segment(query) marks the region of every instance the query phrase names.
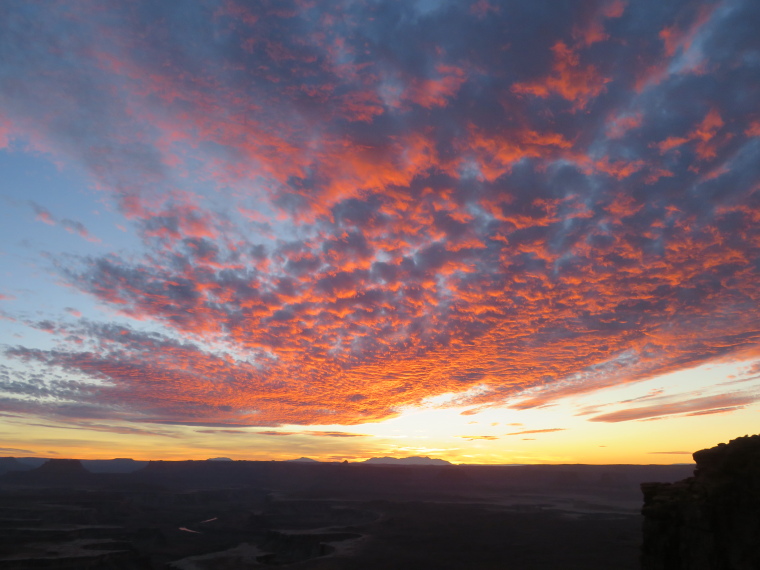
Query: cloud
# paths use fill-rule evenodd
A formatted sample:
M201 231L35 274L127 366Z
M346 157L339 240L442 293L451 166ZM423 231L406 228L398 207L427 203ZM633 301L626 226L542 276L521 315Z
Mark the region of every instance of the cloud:
M52 215L48 210L39 205L34 202L29 202L36 215L35 219L49 225L55 225L55 221Z
M226 434L247 435L251 433L250 431L239 429L197 429L193 431L197 432L196 433L217 434L217 433Z
M566 428L551 428L549 429L526 430L515 432L504 434L507 435L523 435L530 434L547 433L560 431L564 431Z
M713 140L719 131L725 124L721 118L719 112L715 109L711 109L705 116L703 120L689 133L682 137L676 136L671 136L655 145L662 154L680 147L685 144L693 141L697 141L695 152L698 158L702 160L712 158L717 154L717 149Z
M350 432L334 431L307 431L303 433L306 435L322 437L337 437L342 438L347 437L351 438L356 437L369 437L369 434L363 434Z
M34 454L35 452L26 449L10 448L0 447L0 453L14 454Z
M620 410L591 417L588 421L603 422L617 422L655 418L684 414L689 415L698 415L729 412L741 409L748 405L760 400L760 395L753 393L745 393L735 392L682 400L664 402L664 403Z
M86 227L80 222L64 218L59 220L50 213L47 209L32 201L28 202L36 214L35 219L49 225L59 225L69 232L80 236L90 242L97 243L102 240L90 234Z
M554 59L551 73L545 77L531 81L515 83L511 88L514 93L523 95L527 94L542 98L555 94L566 100L574 103L573 109L582 110L605 89L605 84L611 82L610 78L600 75L593 64L584 65L580 63L580 55L571 47L562 41L558 41L551 48Z
M106 432L127 435L170 437L174 438L179 437L175 434L159 430L148 430L140 428L125 426L92 423L88 422L81 422L73 426L54 425L48 424L30 423L24 424L26 425L56 429L70 429L96 431Z
M81 222L68 219L62 219L60 222L61 226L71 233L77 234L88 241L92 242L97 243L101 241L100 239L92 235Z
M68 4L10 9L0 28L5 70L17 79L0 87L4 115L0 139L24 139L30 150L82 169L137 238L129 250L55 256L54 270L63 283L106 308L104 322L71 324L41 317L56 349L11 346L4 352L27 371L3 381L3 409L60 418L106 418L203 426L352 425L389 418L432 397L453 394L446 405L467 406L466 416L495 405L523 409L551 406L561 398L723 359L758 357L760 172L753 97L760 85L750 57L757 8L747 1L724 8L708 3L594 2L578 8L549 2L500 8L486 2L442 4L427 12L410 6L338 2L328 15L319 5L253 5L237 2L199 4L178 13L153 2L135 9L112 5L84 19ZM593 421L654 417L679 408L674 403L595 415ZM37 219L93 240L83 223L60 218L32 201ZM672 413L706 413L746 404L719 403Z
M687 416L693 416L708 415L722 413L726 413L736 411L744 408L746 406L732 406L720 408L714 408L706 410L700 410L688 413Z
M278 431L270 430L268 431L257 431L252 433L262 434L260 435L281 436L302 435L318 437L333 437L342 438L365 437L370 437L366 434L363 434L350 432L334 431L316 431L312 430L300 431Z
M489 435L458 435L457 437L466 439L470 441L483 440L498 440L500 437Z

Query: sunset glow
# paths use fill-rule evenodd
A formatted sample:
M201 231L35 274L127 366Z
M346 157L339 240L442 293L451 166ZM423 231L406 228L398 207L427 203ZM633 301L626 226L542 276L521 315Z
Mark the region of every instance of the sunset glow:
M683 463L697 449L759 430L760 398L760 3L752 0L653 2L359 1L37 2L10 0L0 10L0 456L281 459L305 456L327 461L422 455L469 463Z

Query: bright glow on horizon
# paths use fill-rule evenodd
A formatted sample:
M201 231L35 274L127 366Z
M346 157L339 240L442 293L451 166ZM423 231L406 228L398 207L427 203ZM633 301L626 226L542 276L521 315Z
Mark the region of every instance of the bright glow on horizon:
M753 364L740 362L706 365L636 383L610 387L592 394L570 397L561 410L554 409L560 404L541 409L514 410L507 407L491 407L469 416L465 407L411 409L394 418L381 422L347 427L339 425L315 426L286 425L276 428L216 428L156 425L137 428L133 424L119 423L88 428L86 423L79 426L79 439L72 437L71 426L64 423L36 424L20 418L5 420L14 428L0 435L10 445L25 445L33 447L15 455L69 456L85 459L106 459L115 457L111 450L115 441L137 459L205 459L219 455L240 460L283 460L306 456L323 461L360 461L375 456L407 457L420 455L442 458L454 463L509 464L571 463L604 464L632 463L645 464L690 463L692 452L742 435L757 417L758 410L751 408L731 413L664 415L633 421L606 423L602 429L584 419L589 407L607 410L628 409L621 405L636 401L639 408L646 408L648 402L659 400L680 401L701 397L717 390L715 376L722 376L726 385L744 385L748 390L760 391L760 377L747 375ZM43 451L45 446L59 449L54 455ZM12 434L24 434L16 443Z

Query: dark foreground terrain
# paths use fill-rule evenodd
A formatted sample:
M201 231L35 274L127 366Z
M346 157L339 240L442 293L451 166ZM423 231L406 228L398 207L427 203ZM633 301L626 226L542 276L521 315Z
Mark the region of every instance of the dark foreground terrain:
M641 481L676 481L690 475L694 466L583 466L423 466L266 462L152 462L130 473L117 473L102 464L94 474L76 460L52 460L34 469L22 471L20 466L8 463L0 480L0 568L135 569L240 569L276 566L298 569L557 569L638 569L641 538Z

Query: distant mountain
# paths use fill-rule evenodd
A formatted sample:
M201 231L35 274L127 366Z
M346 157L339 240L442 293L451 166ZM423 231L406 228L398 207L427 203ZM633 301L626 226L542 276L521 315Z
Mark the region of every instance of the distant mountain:
M318 463L319 461L309 458L305 457L301 457L301 458L289 460L285 460L288 462L292 462L311 463Z
M60 487L92 484L98 477L85 469L80 461L75 459L59 459L55 458L47 461L37 468L25 471L10 471L1 476L3 481L11 484L34 485L43 485Z
M214 458L208 458L207 461L219 461L228 462L233 461L232 459L225 457L218 457Z
M451 463L445 460L435 458L414 456L416 457L399 458L387 457L374 457L362 462L368 464L383 464L406 465L451 465Z
M48 458L30 457L17 457L16 460L23 464L28 465L32 467L38 467L48 461Z
M84 467L81 461L76 459L59 459L50 459L39 467L28 472L28 474L43 474L47 476L57 476L66 477L85 476L90 474Z
M12 457L0 457L0 474L2 474L11 471L25 471L33 469L33 467L27 464L21 462Z
M136 461L130 458L118 458L107 460L80 460L85 469L92 473L131 473L144 467L149 463L146 461Z

